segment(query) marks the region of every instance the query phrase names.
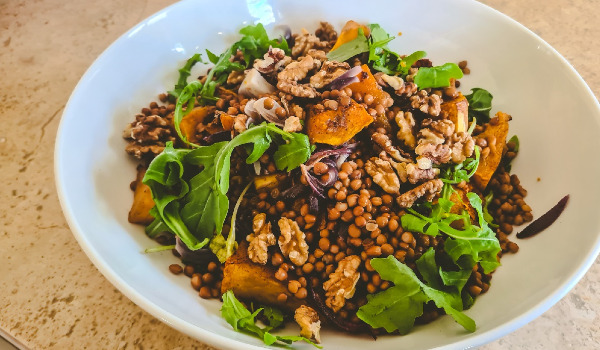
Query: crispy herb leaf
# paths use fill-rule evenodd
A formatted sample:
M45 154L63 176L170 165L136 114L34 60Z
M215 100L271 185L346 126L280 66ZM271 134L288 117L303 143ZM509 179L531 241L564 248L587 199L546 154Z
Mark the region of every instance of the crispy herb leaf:
M393 255L386 258L375 258L371 260L371 265L380 275L382 279L393 282L394 286L384 291L368 297L368 302L358 310L357 315L360 319L375 328L383 327L389 332L397 330L402 334L406 333L413 327L415 318L422 314L423 304L431 300L438 306L442 308L466 329L472 332L476 327L474 321L462 313L462 302L459 293L449 293L435 288L431 285L421 282L413 271L407 265L400 263ZM435 253L431 250L418 260L424 259L429 261L423 261L419 264L425 268L428 279L435 280L435 284L439 285L441 280L439 276L435 277L433 272L437 270L429 265L436 265L431 256Z
M231 290L230 290L223 294L223 302L221 310L222 317L234 328L234 330L251 334L263 340L266 345L271 345L279 342L282 345L288 345L296 341L304 341L320 349L323 348L308 339L300 336L280 336L274 335L268 332L268 327L262 328L257 325L255 318L263 309L259 309L252 313L237 299Z
M463 71L454 63L447 63L441 66L429 67L420 67L414 78L414 83L421 89L443 87L449 87L451 78L458 79L463 77Z
M470 95L465 95L469 104L468 111L469 122L476 118L478 124L482 124L487 123L490 119L490 112L492 107L492 103L493 95L486 90L481 88L473 88Z

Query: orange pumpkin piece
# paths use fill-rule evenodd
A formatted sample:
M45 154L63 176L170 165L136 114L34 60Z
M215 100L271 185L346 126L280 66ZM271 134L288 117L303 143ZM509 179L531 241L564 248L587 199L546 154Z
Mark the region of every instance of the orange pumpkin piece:
M454 98L453 100L447 101L441 104L441 114L440 114L442 118L451 120L455 124L455 128L456 132L466 132L468 129L468 102L466 98L460 91L458 97Z
M383 103L388 100L391 102L389 94L383 90L377 83L369 68L366 64L361 65L362 72L357 75L359 82L355 82L347 86L352 90L353 93L360 93L363 97L369 93L373 98L374 104Z
M497 118L497 122L490 122L483 133L479 134L476 138L477 139L483 138L487 140L490 151L487 156L481 156L480 162L477 170L472 178L472 182L482 191L485 189L490 180L500 163L509 128L508 122L513 118L509 115L499 111L493 119Z
M222 124L224 130L228 130L228 131L233 129L234 121L235 121L234 117L231 116L227 114L220 114L219 119L220 117L221 126Z
M373 117L359 104L355 101L351 99L351 103L347 106L339 105L338 110L327 110L317 114L310 114L307 124L306 130L311 143L323 143L336 146L348 141L364 128L374 121Z
M134 196L134 200L128 216L128 221L135 224L148 225L154 220L154 216L150 215L150 211L155 205L154 201L153 201L150 188L146 185L141 183L147 170L139 165L134 187L135 185Z
M180 125L180 129L183 136L187 138L187 140L194 143L198 141L196 135L196 128L198 124L203 122L207 116L214 112L215 107L211 106L195 107L189 114L185 115L181 121Z
M370 32L369 28L354 21L350 20L344 26L334 45L331 50L332 51L336 49L340 46L355 39L358 35L358 28L362 28L365 35L368 36Z

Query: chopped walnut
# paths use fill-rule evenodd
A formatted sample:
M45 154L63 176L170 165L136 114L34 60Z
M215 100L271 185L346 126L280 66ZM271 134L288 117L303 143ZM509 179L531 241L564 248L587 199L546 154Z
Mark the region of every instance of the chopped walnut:
M284 217L282 217L278 223L282 235L279 238L279 246L283 255L289 258L295 265L300 266L306 262L308 258L308 245L305 239L305 234L300 229L297 222Z
M235 85L239 84L244 80L245 76L245 75L244 71L236 71L234 70L228 75L226 83L229 85Z
M286 119L284 124L283 131L290 132L297 132L301 131L303 127L301 123L299 118L295 116L291 116Z
M136 115L136 120L127 126L123 133L123 137L130 141L126 148L126 152L131 155L139 159L148 157L153 158L162 152L167 141L175 141L174 132L172 128L172 123L171 119L162 117L158 115L151 115L147 116L142 114Z
M238 115L234 117L234 122L233 126L234 130L238 133L241 133L247 130L247 124L248 116L245 114L238 114Z
M414 78L418 72L418 68L410 68L407 75L405 80L408 82L414 82Z
M325 304L335 312L341 309L345 305L346 299L350 299L354 295L356 283L357 283L360 275L358 269L361 263L361 257L354 255L346 257L339 262L335 271L329 275L329 279L322 285L326 296Z
M301 328L300 335L306 338L314 340L317 343L321 343L320 334L321 323L317 313L314 309L306 305L302 305L295 310L294 318L295 320Z
M422 123L422 127L427 127L432 130L436 132L444 137L447 137L451 135L455 132L455 127L454 123L449 120L439 120L425 119Z
M272 232L271 223L266 221L266 214L261 213L254 216L253 223L253 233L247 236L247 241L249 242L248 251L248 256L253 262L264 265L268 262L268 247L276 244L276 238Z
M401 195L397 198L397 202L399 206L404 208L411 207L417 199L424 197L425 201L432 201L435 197L441 190L443 186L443 183L441 179L434 179L428 181Z
M452 161L457 164L464 162L466 159L472 155L474 151L475 143L471 135L463 132L461 132L452 135L449 139L452 157Z
M315 32L315 36L317 36L321 42L328 42L327 49L330 49L335 43L338 37L338 35L334 28L330 23L326 22L320 22L320 26Z
M311 56L313 59L313 69L318 69L322 66L323 62L327 61L327 57L325 51L321 50L314 49L310 49L307 53L307 56Z
M260 72L264 74L269 74L280 70L291 61L290 57L285 55L285 53L282 49L276 48L270 48L268 52L265 54L263 59L259 59L255 60L253 67Z
M393 89L394 89L396 95L409 97L416 94L418 89L414 82L405 82L401 77L397 76L392 76L385 74L380 75L380 79Z
M392 194L398 194L400 189L400 181L398 177L394 171L390 162L386 160L377 157L373 157L365 163L364 167L367 173L372 177L373 181L378 185L386 192Z
M432 116L439 116L441 109L441 103L442 101L440 96L436 94L428 95L427 90L420 90L417 94L410 97L411 107L419 110L424 113L428 114Z
M410 183L415 184L424 180L430 180L435 178L439 174L440 170L437 168L432 168L431 162L429 163L429 167L425 167L421 168L417 161L417 164L413 163L406 164L406 168L407 178Z
M436 164L443 164L449 162L452 156L451 146L446 143L448 137L454 133L454 124L448 120L439 120L433 121L430 119L425 119L422 123L423 128L419 131L417 145L414 152L418 155L417 161L423 162L422 158L426 158ZM421 162L420 168L425 168Z
M316 36L310 33L304 29L302 29L302 33L296 36L295 37L295 43L291 50L292 56L293 58L297 58L306 55L310 49L324 50L329 48L329 42L323 42Z
M399 130L396 135L397 139L403 142L405 146L414 149L416 145L416 139L413 133L413 130L415 126L415 121L411 112L407 112L399 111L395 117L395 121L399 128Z
M310 85L315 88L319 89L324 87L343 74L350 68L349 64L345 62L329 61L325 61L322 65L320 70L314 75L310 79Z
M391 141L389 137L385 134L378 132L372 133L371 139L388 154L397 161L411 161L403 156L399 150L393 146Z
M298 82L306 77L309 71L313 69L315 61L312 56L304 56L301 60L292 62L285 67L284 70L279 73L277 77L278 79L277 88L285 92L298 97L313 98L319 96L319 94L314 88L307 84L298 84Z

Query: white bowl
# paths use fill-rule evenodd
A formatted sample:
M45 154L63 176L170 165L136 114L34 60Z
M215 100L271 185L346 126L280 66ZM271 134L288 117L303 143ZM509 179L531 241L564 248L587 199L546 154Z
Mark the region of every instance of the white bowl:
M169 253L141 254L142 249L156 245L144 235L142 228L127 223L127 213L133 197L128 186L135 174L135 163L125 154L121 131L139 110L160 93L172 88L177 78L177 70L189 56L206 48L218 53L235 41L240 26L259 21L271 29L278 24L289 24L295 32L303 26L314 31L320 19L330 21L339 29L347 19L381 24L389 33L404 33L391 44L401 54L425 49L435 64L468 60L472 73L462 79L462 90L468 92L470 87L484 87L494 94L493 112L501 110L512 114L511 134L519 134L522 149L513 168L529 191L527 199L538 217L566 194L572 195L568 207L556 223L538 236L518 242L521 248L518 254L505 256L492 281L492 288L466 313L478 322L476 333L467 333L449 317L444 317L405 336L382 336L376 342L365 336L353 336L330 330L322 334L324 348L362 349L376 345L380 349L404 348L417 349L433 348L456 349L480 345L509 333L540 315L567 293L584 274L598 254L600 217L598 213L600 166L595 153L600 147L600 108L591 91L567 61L539 37L506 16L474 1L405 1L392 4L383 0L365 2L295 1L270 1L248 0L213 3L184 1L167 8L145 20L123 35L100 56L81 79L65 108L56 142L55 166L57 187L64 213L77 240L100 271L123 293L146 311L175 328L212 345L233 349L262 347L262 341L234 331L219 315L220 302L201 300L186 278L169 274L167 266L177 260Z

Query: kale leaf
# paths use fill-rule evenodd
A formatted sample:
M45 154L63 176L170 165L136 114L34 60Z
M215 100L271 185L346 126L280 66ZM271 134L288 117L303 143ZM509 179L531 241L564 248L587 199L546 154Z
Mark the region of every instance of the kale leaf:
M468 110L469 118L469 122L476 118L478 124L482 124L487 123L490 119L490 112L492 107L492 103L493 95L486 90L481 88L471 88L471 94L465 96L467 99L469 105Z

